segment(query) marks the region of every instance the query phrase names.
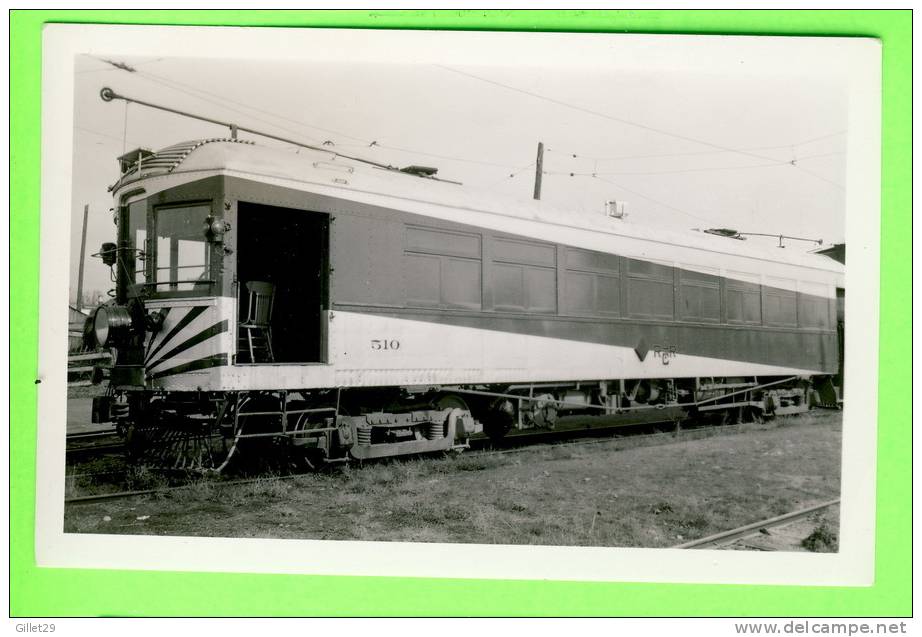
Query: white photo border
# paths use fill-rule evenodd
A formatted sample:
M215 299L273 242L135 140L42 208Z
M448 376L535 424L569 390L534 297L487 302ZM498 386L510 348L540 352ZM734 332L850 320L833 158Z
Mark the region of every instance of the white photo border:
M870 586L874 578L879 288L881 90L881 48L878 40L845 38L643 35L309 29L278 28L70 25L54 24L44 27L42 87L42 182L40 276L38 441L35 536L37 564L46 567L452 578ZM618 68L689 70L720 67L729 51L746 59L753 73L770 72L784 60L797 60L802 70L840 77L848 86L846 242L848 246L846 323L852 328L846 342L846 373L853 391L843 415L842 496L839 552L831 554L428 543L139 536L64 533L67 321L73 138L74 58L78 55L168 56L182 50L183 57L234 58L329 62L478 64L527 65L605 67L614 43L619 47ZM567 46L546 46L563 38Z

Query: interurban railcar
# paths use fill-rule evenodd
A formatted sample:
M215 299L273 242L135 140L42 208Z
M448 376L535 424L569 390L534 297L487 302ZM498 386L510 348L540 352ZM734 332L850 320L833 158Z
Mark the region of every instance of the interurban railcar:
M543 202L506 199L435 178L431 168L385 169L316 151L289 152L235 139L205 139L175 145L157 152L137 151L120 158L122 173L114 188L118 242L104 245L100 256L115 269L116 297L90 319L97 344L117 350L113 367L99 372L109 380L108 394L95 403L96 418L114 420L139 449L152 449L177 465L219 469L235 451L285 444L309 459L366 458L458 448L483 429L492 437L563 425L569 416L597 415L599 424L668 421L710 411L720 418L782 414L835 398L828 381L838 370L836 291L843 286L843 267L821 256L770 249L707 234L648 228L607 217L558 210Z

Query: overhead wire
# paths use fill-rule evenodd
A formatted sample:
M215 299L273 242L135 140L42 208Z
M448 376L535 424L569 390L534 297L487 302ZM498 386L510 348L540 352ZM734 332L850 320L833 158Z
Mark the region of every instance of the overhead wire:
M75 71L75 74L89 73L105 71L126 70L115 66L108 60L91 55L84 56L111 66L105 68L91 69L84 69ZM143 66L161 61L165 58L160 57L155 59L131 64L131 67L135 69L139 66Z
M690 217L709 225L713 224L713 221L707 219L696 214L687 211L665 202L659 200L608 179L596 176L593 179L610 184L624 191L656 204L667 209Z
M573 158L589 159L596 162L631 159L702 155L720 153L732 153L768 160L772 163L746 166L682 169L671 171L625 172L562 172L544 171L548 175L559 174L590 177L608 184L665 208L705 223L712 223L702 217L605 178L600 175L623 175L664 174L713 170L730 170L790 165L838 188L844 188L841 184L799 166L796 162L812 158L842 153L831 153L803 157L793 161L784 161L750 152L752 150L775 150L781 148L792 148L843 134L845 130L819 136L793 144L740 149L731 148L700 139L671 132L571 104L560 100L484 78L449 67L437 65L449 71L543 100L627 125L711 147L708 151L611 157L606 158L570 153ZM482 160L430 153L391 145L374 140L370 141L339 131L309 124L190 85L145 71L134 71L138 76L194 98L210 103L300 136L304 135L303 131L297 131L229 106L228 103L306 128L325 132L361 143L362 148L381 148L451 161L515 169L510 174L487 188L493 188L535 166L535 162L522 166L515 166ZM115 138L89 129L82 129L92 133ZM325 140L324 145L337 146L330 140ZM210 95L221 101L206 98L202 95ZM356 144L339 144L343 146L360 147ZM126 122L125 139L127 134L127 109Z
M531 91L519 88L443 65L435 65L441 68L480 81L551 103L633 127L686 141L703 145L726 152L736 153L765 160L771 158L740 149L735 149L712 142L633 121L577 105Z
M523 166L519 167L508 175L486 187L487 190L491 190L503 183L511 179L513 179L525 171L535 167L536 162L531 162L530 164Z
M127 150L127 139L128 121L129 103L125 102L124 112L123 135L122 141L123 143L122 153L124 154Z
M831 185L840 190L844 190L846 189L845 185L839 183L833 180L827 178L815 172L802 167L798 164L795 164L794 167L811 176L815 178L825 182Z
M318 138L313 138L301 131L297 131L266 119L227 105L224 102L229 100L217 100L195 94L179 86L175 86L176 83L168 79L162 80L156 77L151 77L151 74L138 71L137 75L147 80L188 96L220 107L224 109L250 118L291 134L297 135L319 143Z
M359 148L372 148L377 147L406 153L451 161L503 168L516 168L511 164L505 164L478 159L433 153L382 143L375 140L367 140L344 132L307 123L215 93L147 71L136 71L137 75L153 82L189 96L224 108L233 112L247 116L294 135L304 135L304 131L297 131L268 120L254 116L249 113L227 106L226 102L281 120L293 123L301 127L320 131L362 143L359 145L330 143L333 147L340 146ZM211 96L221 101L206 98L201 95ZM318 142L319 138L308 138ZM325 140L324 145L331 140Z
M140 71L136 73L143 78L194 98L216 105L225 109L264 123L293 135L309 139L317 146L329 147L330 154L377 165L379 162L360 157L345 155L334 150L336 144L329 140L321 141L317 138L311 138L302 131L298 131L233 107L227 106L223 101L229 101L250 109L270 114L270 116L287 120L291 119L271 112L221 97L220 101L192 93L194 91L215 95L214 94L191 87L187 90L181 87L188 85L165 78L161 78L152 74ZM297 122L300 125L307 128L318 128ZM368 144L372 146L377 144Z
M404 148L381 143L377 143L376 146L387 149L416 155L425 156L459 162L483 165L504 168L515 168L514 165L500 163L483 160L444 155Z
M776 159L767 156L754 153L741 149L736 149L699 138L670 131L649 125L633 121L574 104L538 93L486 78L445 65L438 64L434 66L466 77L567 108L643 130L706 146L726 152L734 153L764 160L772 161ZM840 187L837 183L819 176L815 173L805 170L804 172Z
M230 103L254 112L261 113L280 120L295 124L301 127L316 130L361 142L366 142L366 140L352 136L346 133L310 124L246 103L238 101L220 94L209 91L175 80L154 74L147 71L138 71L139 75L152 80L157 80L170 83L196 93L207 95L220 100L219 104ZM295 132L276 123L261 119L264 123L268 123L288 132ZM246 113L236 109L228 109L234 112L252 117L251 113ZM195 95L191 95L200 99L205 99ZM296 133L303 135L303 130Z
M770 163L730 166L688 168L657 171L593 171L589 172L571 171L544 171L544 174L567 175L572 176L619 175L623 176L662 175L683 173L749 169L773 167L796 166L796 162L819 158L845 154L842 152L832 152L805 156L793 160L777 161Z
M361 143L360 145L340 144L332 143L333 147L340 146L359 148L371 148L378 147L416 155L432 157L444 160L506 168L515 168L513 165L476 159L432 153L383 143L373 140L367 140L344 132L307 123L218 94L181 82L145 71L136 71L138 75L156 83L166 83L174 85L167 87L193 97L228 109L232 111L258 120L290 133L300 135L304 135L303 131L297 131L267 120L259 118L237 109L227 107L225 101L246 109L261 113L277 119L293 123L303 128L316 130ZM220 102L204 98L196 93L215 97Z
M562 150L557 145L544 147L546 152L567 155L574 159L582 159L596 161L612 161L665 158L722 154L730 151L718 150L692 151L686 152L644 154L607 157L599 157L581 153L577 153L567 150ZM844 134L848 131L838 131L796 143L769 146L749 147L742 149L747 151L789 149L809 144L824 139Z
M74 130L78 130L87 133L106 138L121 143L123 140L123 138L113 134L106 133L99 131L76 125L73 126ZM132 144L136 144L141 145L139 142L129 139Z
M336 147L357 148L379 148L412 154L458 162L482 165L494 167L515 169L517 166L510 164L506 164L484 160L460 157L415 150L373 141L367 144L336 144Z

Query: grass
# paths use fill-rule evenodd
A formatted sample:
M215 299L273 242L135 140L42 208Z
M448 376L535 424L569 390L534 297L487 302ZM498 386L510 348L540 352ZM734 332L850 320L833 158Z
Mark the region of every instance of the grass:
M823 519L806 538L802 539L801 546L808 551L825 553L838 551L838 536L836 532L830 528L830 521Z
M91 398L105 395L108 385L107 383L101 383L96 385L72 386L67 386L67 398L70 399Z
M70 532L137 533L176 535L527 544L664 547L776 515L839 495L841 421L838 412L822 412L816 416L780 419L770 424L748 426L740 435L716 436L655 446L628 438L581 446L536 447L510 454L422 457L343 466L288 480L267 479L243 485L221 486L203 479L188 488L147 497L66 507L65 530ZM138 475L138 485L155 477ZM151 515L138 524L138 515Z

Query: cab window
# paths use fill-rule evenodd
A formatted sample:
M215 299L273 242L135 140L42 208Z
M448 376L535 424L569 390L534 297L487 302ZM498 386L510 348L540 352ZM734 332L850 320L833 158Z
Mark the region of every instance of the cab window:
M130 260L129 271L129 278L134 283L146 283L147 279L145 270L147 243L147 203L144 199L131 203L128 207L128 236L129 248L134 257Z
M164 207L155 209L156 244L156 289L158 293L195 291L207 293L211 288L210 245L204 234L204 226L210 213L210 206L205 204Z

